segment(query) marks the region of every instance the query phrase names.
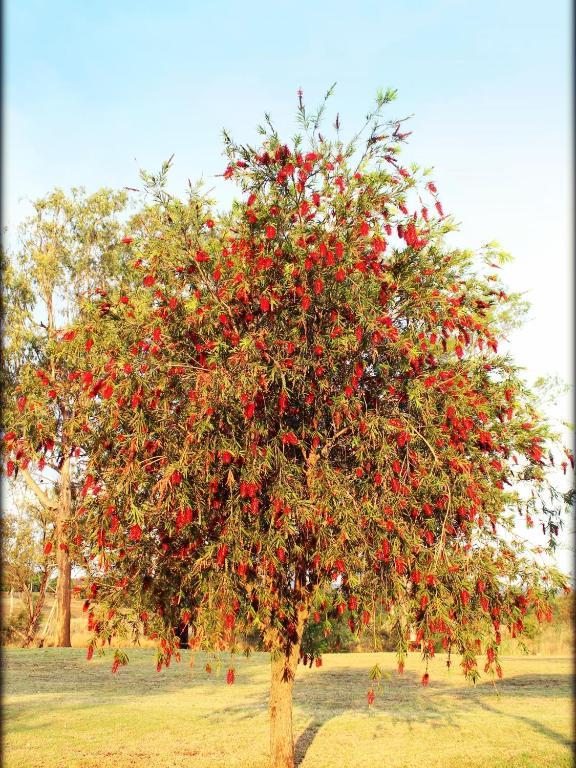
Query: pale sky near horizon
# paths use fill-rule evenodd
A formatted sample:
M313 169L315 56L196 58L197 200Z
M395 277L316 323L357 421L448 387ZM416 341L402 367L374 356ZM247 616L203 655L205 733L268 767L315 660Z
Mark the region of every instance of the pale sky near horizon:
M530 382L541 375L556 375L572 385L572 249L571 4L566 0L545 4L532 0L486 0L481 3L452 0L361 1L353 5L336 0L280 3L222 0L216 2L131 0L79 3L68 0L8 0L4 5L4 165L3 225L8 227L7 243L13 242L15 226L29 213L29 202L54 188L139 186L139 168L155 171L174 152L171 191L184 195L187 180L203 177L222 207L230 201L231 186L214 175L223 171L221 128L226 127L239 142L256 141L255 127L267 110L282 134L289 138L295 134L296 90L302 86L307 104L316 105L334 80L337 85L329 117L339 111L344 134L358 128L379 87L398 88L398 99L388 108L391 118L413 115L404 159L435 168L434 177L445 209L462 224L453 241L474 248L495 239L516 258L503 272L511 288L525 293L532 306L527 324L510 339L510 347ZM573 422L571 393L548 412ZM573 553L566 547L557 556L562 568L573 570Z

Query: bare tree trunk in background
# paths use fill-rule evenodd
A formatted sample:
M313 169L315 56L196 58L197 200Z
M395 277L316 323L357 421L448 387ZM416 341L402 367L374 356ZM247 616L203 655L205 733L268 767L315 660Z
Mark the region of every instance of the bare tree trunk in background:
M56 561L58 572L56 592L57 618L56 647L71 647L70 629L71 621L71 564L66 536L66 527L70 518L71 508L70 459L66 457L61 469L60 505L57 512L56 529Z

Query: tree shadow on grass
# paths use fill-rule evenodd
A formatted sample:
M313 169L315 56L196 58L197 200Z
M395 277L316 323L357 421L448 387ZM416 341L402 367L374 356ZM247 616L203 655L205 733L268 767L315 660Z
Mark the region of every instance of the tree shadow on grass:
M477 706L487 711L500 717L507 717L526 724L534 730L547 738L573 750L575 749L575 743L573 739L569 739L545 725L536 719L530 718L520 714L512 714L504 712L484 701L477 701Z
M26 697L22 703L8 705L6 714L18 730L26 730L35 719L31 712L45 714L47 709L63 706L81 709L99 707L106 703L121 704L125 698L162 696L183 694L202 697L205 705L202 717L224 723L264 715L268 706L268 659L266 654L255 654L250 659L236 658L231 664L236 667L237 682L227 703L210 699L212 693L223 686L229 657L222 658L223 672L215 679L204 671L205 662L214 660L207 654L198 654L194 668L189 672L189 652L182 653L182 662L159 674L154 673L154 651L131 652L132 663L113 676L110 671L111 655L107 655L105 663L88 663L82 650L62 653L58 648L40 653L19 652L7 665L12 668L5 680L4 694ZM570 748L574 743L536 719L517 712L500 711L494 698L498 692L501 697L571 698L573 676L569 674L529 674L512 676L498 682L496 689L490 681L457 687L433 676L427 689L421 686L420 675L407 671L401 676L395 672L377 688L376 705L366 713L366 693L370 685L368 660L365 667L330 666L330 660L322 669L299 670L294 692L295 721L304 719L307 724L297 736L295 747L297 765L301 765L323 725L347 712L364 713L374 719L375 735L387 726L378 716L384 714L391 725L403 724L410 730L417 725L427 725L433 728L460 728L461 714L472 714L479 709L524 724L554 742ZM30 695L39 694L37 701Z
M567 698L571 696L573 676L569 674L536 674L518 675L499 681L496 686L490 681L477 684L455 687L441 680L431 680L427 688L422 687L420 675L410 672L399 675L395 673L376 690L376 704L369 716L387 713L391 725L403 724L411 730L416 726L425 725L435 729L444 728L461 729L462 714L472 714L480 709L499 717L509 718L528 726L548 739L568 748L574 748L574 742L537 720L517 712L502 711L490 700L496 696L502 697L535 696L547 698ZM296 741L296 764L300 767L319 732L326 723L348 711L366 712L366 693L370 685L368 669L340 668L335 669L323 668L318 675L308 673L297 681L294 692L294 707L311 719ZM375 735L386 729L386 723L375 722Z
M317 734L324 724L322 720L313 719L307 726L303 732L299 735L295 742L294 748L295 754L295 763L298 768L301 765L305 757L308 750L312 744Z

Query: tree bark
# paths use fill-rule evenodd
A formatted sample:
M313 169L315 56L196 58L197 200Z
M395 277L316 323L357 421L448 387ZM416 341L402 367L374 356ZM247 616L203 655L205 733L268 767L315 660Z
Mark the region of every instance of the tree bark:
M292 718L292 701L294 681L299 657L301 640L307 613L299 610L295 642L291 645L289 651L271 655L270 721L270 768L294 768L294 744Z
M286 656L282 654L276 658L272 657L271 666L270 718L270 768L294 768L294 746L292 720L292 697L294 681L292 669Z
M71 508L70 459L66 458L62 466L61 473L60 505L57 513L56 530L56 561L58 572L56 592L57 612L57 622L56 647L71 647L70 627L71 623L71 564L66 536L66 525L70 518Z

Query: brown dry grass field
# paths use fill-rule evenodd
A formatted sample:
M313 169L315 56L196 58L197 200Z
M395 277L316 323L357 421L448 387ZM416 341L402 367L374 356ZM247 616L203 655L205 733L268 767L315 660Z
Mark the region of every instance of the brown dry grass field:
M294 708L297 759L300 768L422 768L566 768L573 765L573 628L563 622L545 627L540 635L527 643L529 655L520 655L516 641L504 641L504 679L495 685L484 676L476 687L469 685L459 672L457 658L448 671L443 654L436 657L430 667L431 681L428 688L421 687L422 664L418 653L409 655L404 676L398 676L393 653L326 654L322 668L298 669ZM8 768L139 768L147 766L178 768L267 768L268 729L267 708L269 661L264 653L234 659L236 683L229 687L224 680L231 657L223 654L221 670L211 656L183 651L182 662L156 674L152 641L129 650L130 664L111 675L111 653L87 663L84 649L89 638L81 600L72 604L72 649L55 649L49 631L43 649L4 648L2 661L4 686L4 765ZM391 675L381 682L373 708L366 704L370 668L377 662ZM49 596L39 630L44 629L52 604ZM4 594L1 609L5 622L8 615L9 598ZM210 676L204 669L208 660L215 670ZM21 608L17 597L12 604L14 614Z
M4 703L4 765L8 768L143 768L148 766L178 768L266 768L268 744L267 701L270 660L263 652L235 659L236 684L229 686L225 681L229 657L222 657L222 668L208 676L204 666L211 657L197 653L191 667L191 652L183 651L182 662L156 674L153 650L130 649L130 663L113 676L110 671L111 654L87 663L83 649L31 649L6 649L3 653ZM495 686L486 678L474 687L466 683L456 665L447 671L443 655L436 656L430 668L430 684L426 689L419 684L423 668L418 654L409 655L404 676L397 675L394 653L326 654L322 668L298 668L294 705L297 760L300 768L453 768L567 768L573 764L573 667L571 657L509 657L504 660L505 678ZM391 674L381 685L374 706L368 709L366 701L370 669L376 661Z

